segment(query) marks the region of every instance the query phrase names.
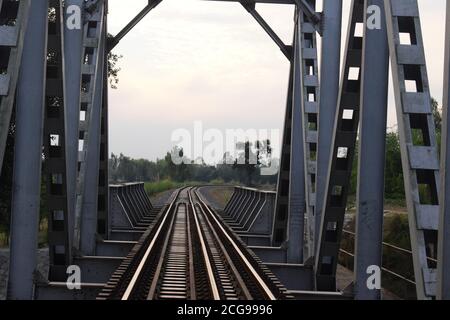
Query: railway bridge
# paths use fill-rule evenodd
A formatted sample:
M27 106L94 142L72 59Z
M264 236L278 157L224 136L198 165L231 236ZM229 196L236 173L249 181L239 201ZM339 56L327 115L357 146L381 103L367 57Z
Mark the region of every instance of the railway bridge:
M388 274L414 287L417 299L450 299L450 176L448 120L450 51L450 1L447 1L445 46L443 126L441 146L436 138L418 0L351 0L345 46L341 60L342 0L323 0L320 13L315 0L215 0L239 3L262 28L290 63L289 81L285 114L280 173L276 192L236 187L230 201L223 207L214 206L208 199L208 187L187 187L175 191L167 202L158 206L150 202L141 182L109 186L108 173L108 88L107 55L133 28L163 1L151 0L116 36L108 37L108 0L0 0L0 169L2 165L13 113L15 134L11 216L9 299L92 299L140 300L153 299L210 300L351 299L382 299L381 277ZM411 242L411 251L383 243L385 138L389 83L394 90ZM294 32L292 43L285 44L257 10L260 3L295 7ZM41 181L46 182L48 215L49 274L36 274ZM413 280L383 266L383 250L388 247L411 256L414 275ZM355 230L346 230L347 203L354 160L358 160L358 177ZM339 257L343 254L354 258L352 281L345 289L337 286ZM342 247L344 237L352 237L352 251ZM389 82L389 65L393 79Z

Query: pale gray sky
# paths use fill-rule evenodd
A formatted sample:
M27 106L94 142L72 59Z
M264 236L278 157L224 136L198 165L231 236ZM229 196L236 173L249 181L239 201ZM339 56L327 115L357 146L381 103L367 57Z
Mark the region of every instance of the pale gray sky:
M120 61L121 68L119 90L110 90L110 152L123 153L132 157L153 159L160 158L171 148L171 133L180 127L193 131L194 121L202 120L205 128L230 129L283 129L289 63L276 46L247 12L238 3L223 3L195 0L164 0L116 47L115 52L124 56ZM441 103L442 97L445 12L445 0L419 0L431 91L432 95ZM286 43L291 43L293 26L293 6L258 5L257 9ZM147 0L124 1L120 0L110 0L109 32L115 34L146 5ZM349 10L351 0L344 0L343 41L345 40ZM389 126L395 125L395 107L391 89L389 104Z

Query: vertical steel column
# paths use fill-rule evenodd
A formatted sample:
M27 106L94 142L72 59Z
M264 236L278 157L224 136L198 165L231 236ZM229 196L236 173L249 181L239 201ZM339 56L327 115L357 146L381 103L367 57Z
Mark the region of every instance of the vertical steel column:
M20 67L25 33L29 14L30 0L24 0L16 1L6 0L0 2L0 96L0 174L2 169L4 155L13 107Z
M297 15L294 34L294 60L293 97L292 122L291 155L291 160L289 192L288 219L287 238L288 243L287 248L287 263L298 264L303 263L304 237L304 215L306 206L305 199L305 170L304 162L305 162L303 146L303 116L302 112L303 92L302 85L303 81L302 76L302 55L301 28L301 20ZM297 11L298 15L303 13Z
M33 283L37 260L38 231L40 207L41 175L42 143L44 106L44 94L46 59L48 0L35 0L31 2L29 21L25 39L21 69L18 85L18 92L16 106L16 128L13 189L11 227L11 239L10 270L8 286L8 298L13 299L32 299L34 291Z
M332 152L331 147L335 117L339 91L340 71L341 41L342 7L342 0L323 0L323 6L322 23L323 29L321 55L321 65L319 111L317 162L316 191L315 226L315 247L317 247L322 213L324 209L328 170L330 157ZM314 249L317 254L317 248Z
M363 36L357 32L357 26L363 27L364 17L364 0L353 0L351 7L345 55L340 93L338 100L338 108L333 129L334 133L332 139L332 151L328 168L327 185L325 192L323 211L317 249L317 254L315 258L316 288L321 291L336 291L336 273L340 246L349 190L350 190L351 176L359 123L361 76L361 64Z
M97 233L104 239L109 239L109 169L109 146L108 135L109 131L108 114L108 93L109 85L107 68L108 70L108 65L107 52L104 60L103 85L102 114L101 127L100 161L99 178L98 205ZM104 28L104 35L107 36L108 32L107 25L108 3L106 0L105 5Z
M92 152L96 153L95 146L99 138L95 136L100 134L96 127L100 125L96 121L96 108L101 108L101 101L96 100L97 93L102 91L103 86L103 82L100 83L101 89L97 88L98 77L103 71L104 48L100 47L105 45L103 25L105 1L100 0L87 2L84 4L90 8L85 10L86 19L83 32L83 60L81 77L82 81L81 86L80 110L86 115L80 118L79 127L79 168L77 180L77 193L74 229L74 246L79 249L81 248L81 229L86 227L87 224L93 223L92 220L97 218L97 201L94 199L95 205L90 199L86 203L84 199L86 192L85 192L87 185L90 191L95 190L95 198L98 194L98 166L93 176L89 176L91 161L99 162L99 155L95 160ZM85 203L90 208L94 208L95 211L87 215L84 209ZM92 254L92 247L88 250L85 254ZM90 147L90 140L94 141L94 146ZM84 223L86 225L82 227L82 220L87 219ZM95 130L91 133L91 128ZM95 214L95 218L91 217Z
M361 96L360 119L357 206L356 225L354 283L355 298L363 300L379 300L381 296L381 290L371 289L367 286L367 280L371 273L367 273L369 266L378 266L381 271L382 260L384 189L385 148L386 142L387 110L389 65L389 56L384 9L384 0L365 0L365 10L361 80ZM368 18L376 14L381 14L381 28L377 29L367 23ZM368 6L377 6L378 12L367 11Z
M299 14L301 26L300 29L301 56L302 90L303 137L304 151L304 155L306 202L305 253L305 260L314 255L314 238L315 222L314 217L316 197L316 184L318 129L318 121L319 105L318 101L320 94L319 82L318 57L316 35L316 31L313 24L308 21L304 13ZM308 3L314 10L316 6L316 0L308 0Z
M443 122L441 138L442 139L441 156L441 177L440 194L441 200L438 239L438 277L437 298L440 299L450 300L450 157L448 153L450 150L450 114L449 110L450 104L450 1L447 0L446 17L445 51L444 80L443 109Z
M439 193L440 169L436 136L426 64L419 10L417 0L399 0L391 1L385 0L385 5L389 45L396 105L399 136L400 142L407 208L408 208L410 233L417 295L418 299L430 299L436 296L436 264L427 257L437 258L437 252L439 213Z
M64 83L64 65L63 34L64 24L62 0L49 0L48 42L47 53L46 97L44 129L44 170L46 179L46 208L48 212L48 239L50 262L49 281L64 281L67 277L66 271L72 260L72 242L67 189L66 150L67 145L66 138Z
M66 134L65 140L66 152L67 188L69 239L73 241L76 194L76 183L78 168L78 142L79 134L78 129L80 114L80 97L81 75L82 51L82 36L83 38L82 26L78 28L67 23L69 18L73 17L77 14L75 10L79 9L80 15L83 11L83 0L66 0L64 11L64 33L65 85L64 89Z
M281 246L286 241L287 235L287 230L289 195L289 184L291 165L291 143L292 133L293 89L294 67L294 62L291 60L290 67L289 80L287 97L284 128L283 131L283 139L280 160L280 166L277 185L277 193L275 203L275 209L271 242L273 246Z
M99 172L100 164L101 123L103 102L104 75L103 77L106 38L103 34L100 38L98 65L98 70L96 74L94 98L92 108L89 124L89 143L87 147L86 159L85 184L83 199L83 206L81 218L81 237L80 246L81 252L85 255L95 255L96 245L98 209ZM100 14L103 14L102 9ZM99 28L102 28L99 23Z

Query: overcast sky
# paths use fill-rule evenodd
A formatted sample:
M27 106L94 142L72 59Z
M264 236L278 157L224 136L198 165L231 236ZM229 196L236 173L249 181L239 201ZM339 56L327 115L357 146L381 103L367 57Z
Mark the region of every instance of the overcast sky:
M193 131L194 121L201 120L205 128L230 129L283 129L289 63L278 48L239 3L223 3L195 0L165 0L148 15L113 51L124 56L120 61L120 81L118 90L110 90L110 153L123 153L131 157L152 159L161 158L172 147L171 136L173 131L182 128ZM445 0L419 0L431 92L441 105L442 96L445 12ZM293 24L293 7L288 5L258 5L257 9L284 41L287 45L292 42ZM147 0L110 0L109 32L115 34L146 5ZM393 95L391 90L389 102L389 127L396 123ZM343 41L345 40L349 12L350 0L344 0Z

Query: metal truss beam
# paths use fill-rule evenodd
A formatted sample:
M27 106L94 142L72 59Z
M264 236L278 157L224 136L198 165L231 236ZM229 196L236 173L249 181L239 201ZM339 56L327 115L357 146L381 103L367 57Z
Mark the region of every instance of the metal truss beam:
M275 203L275 208L272 234L271 241L272 246L278 247L283 245L287 238L289 193L290 185L291 159L292 122L293 112L293 93L294 71L294 64L291 60L286 104L286 108L282 142L282 147L280 159L280 166L277 184L277 193Z
M3 161L10 124L20 67L24 40L29 14L30 0L22 0L17 3L17 1L6 0L0 2L0 9L3 19L12 21L16 21L15 25L4 25L0 26L0 46L2 49L0 56L0 175L2 169ZM17 6L17 12L13 9Z
M110 233L109 202L109 170L108 166L109 156L109 139L108 135L109 131L109 111L108 96L109 84L107 68L108 70L108 60L105 56L104 60L103 75L103 90L102 109L101 130L100 153L100 157L98 201L98 216L97 231L98 235L104 239L109 239ZM105 37L108 33L107 25L108 27L107 14L104 18Z
M82 29L73 28L69 29L66 23L64 25L64 33L63 37L64 43L64 75L65 79L64 84L64 98L65 106L64 113L66 129L65 136L66 161L67 179L67 193L69 226L69 240L73 241L73 236L76 196L76 183L78 168L78 146L79 134L78 130L80 110L80 98L82 55L82 50L83 34ZM79 7L82 13L84 0L65 0L66 7L74 5ZM67 13L65 9L64 17L67 19Z
M245 2L249 3L253 3L272 4L285 4L283 5L296 4L296 0L246 0ZM204 1L208 1L225 2L240 2L243 0L202 0Z
M323 7L322 22L323 28L321 58L320 91L319 106L317 158L316 193L315 214L314 249L317 254L317 245L320 229L321 219L324 203L324 194L326 190L328 167L330 157L334 123L339 92L340 76L341 40L342 10L342 0L323 0Z
M298 7L303 13L319 34L322 35L322 28L321 24L322 18L321 20L321 15L314 10L314 6L309 3L308 1L304 0L295 0L295 2Z
M89 138L88 144L86 149L85 180L82 214L80 250L85 255L95 255L97 235L98 215L99 174L100 164L101 124L103 101L104 60L105 54L106 34L102 31L100 39L96 76L92 79L95 83L91 115L90 115L88 132ZM104 29L104 22L101 20L98 27Z
M162 0L149 0L147 6L139 13L108 43L108 52L112 50L115 46L117 46L120 41L136 26L145 16L162 2Z
M8 298L15 300L33 300L34 284L34 274L37 264L38 231L39 223L41 180L42 143L44 106L44 99L46 64L48 1L32 1L30 8L31 12L25 37L20 76L18 83L16 106L16 125L14 171L11 223L11 229L10 262L8 288Z
M73 239L77 181L78 167L78 151L80 112L82 56L83 52L83 33L82 29L69 29L65 24L64 32L65 86L64 92L65 100L66 141L65 145L67 155L66 159L67 175L67 192L69 208L69 239ZM98 200L98 227L97 229L99 236L108 239L108 196L109 192L108 185L108 111L107 100L108 80L107 73L104 72L103 87L103 101L101 125L100 160ZM76 5L82 10L84 9L83 0L66 0L66 7ZM107 24L105 15L104 21L105 35L107 34ZM103 59L105 64L104 71L107 67L107 60Z
M307 18L314 26L314 27L319 34L322 34L321 15L315 11L309 3L305 0L246 0L202 0L205 1L211 1L234 2L239 2L244 6L251 6L255 7L256 3L273 4L288 4L297 5L300 10L304 13Z
M433 115L424 48L418 4L417 0L401 0L391 1L385 0L385 6L390 53L397 114L399 136L407 207L409 216L409 225L417 295L418 299L433 299L436 294L436 265L426 257L437 258L437 235L439 216L439 191L440 171L437 143ZM409 42L400 36L409 35Z
M47 54L46 97L44 131L44 152L45 156L44 169L46 180L46 199L48 214L48 230L50 265L49 279L63 282L66 278L66 267L71 264L72 259L73 211L69 211L69 192L75 192L75 189L68 190L67 161L70 154L67 153L66 124L66 104L64 92L64 64L65 58L63 49L64 25L62 0L49 0L49 6L55 15L49 21L49 25Z
M329 162L326 190L323 201L324 204L320 232L318 236L317 256L315 257L316 283L316 289L320 291L336 291L336 274L340 244L350 184L359 120L360 89L361 74L362 36L355 33L357 23L363 23L364 17L364 0L352 0L344 65L337 112L335 120L331 154Z
M450 125L450 114L449 110L450 106L450 1L447 0L446 19L445 51L444 72L443 116L441 158L441 184L440 195L441 199L440 216L438 236L438 278L437 299L450 300L450 210Z
M304 245L304 234L305 196L305 168L304 163L305 161L303 143L303 115L302 111L303 97L303 93L302 58L303 54L302 50L301 33L301 23L299 18L295 25L294 38L294 61L293 96L292 119L291 151L289 187L288 221L287 236L287 263L300 264L303 262Z
M306 237L305 250L305 260L314 255L314 219L316 196L316 190L315 186L316 182L317 159L316 155L318 139L318 126L319 98L320 94L318 56L316 34L313 24L306 19L306 15L299 11L299 21L300 27L299 44L301 55L300 65L302 76L301 91L302 89L302 107L303 121L302 125L304 165L306 216L307 226L305 230ZM315 8L315 0L308 0L311 7Z
M79 168L77 184L77 195L75 216L74 247L81 250L81 244L85 250L91 251L92 247L88 247L85 241L81 242L82 237L91 238L92 224L97 224L97 200L92 200L91 195L86 199L86 191L94 193L96 198L98 194L98 166L96 166L100 159L98 151L99 147L98 143L100 132L100 120L97 122L97 116L101 111L101 102L98 104L98 98L103 90L103 81L98 81L98 74L102 72L103 68L103 58L106 52L102 48L103 42L101 38L105 36L103 27L105 3L101 1L89 17L83 31L83 51L84 63L82 67L81 104L81 109L85 114L84 118L80 117L79 130L80 143L79 164Z
M240 1L241 5L247 10L260 25L277 45L289 61L290 60L292 59L292 47L290 46L285 45L284 43L279 37L267 23L259 14L256 10L255 7L255 3L247 3L244 1Z
M354 284L355 299L362 300L381 300L381 290L367 287L368 277L372 275L371 266L377 266L381 271L382 265L382 254L384 202L384 176L387 115L389 65L389 56L383 0L365 0L365 10L362 63L361 74L360 124L358 174L357 203L354 272L355 279ZM380 8L381 29L371 29L367 27L368 16L374 14L366 9L374 5Z

